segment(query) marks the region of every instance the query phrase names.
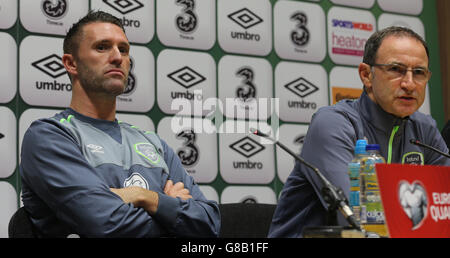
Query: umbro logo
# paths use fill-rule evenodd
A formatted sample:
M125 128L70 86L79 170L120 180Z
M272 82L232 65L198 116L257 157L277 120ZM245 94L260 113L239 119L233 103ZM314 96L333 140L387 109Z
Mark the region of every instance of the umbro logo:
M102 146L100 146L92 144L89 144L85 146L90 149L91 153L95 153L104 154L104 151Z
M304 145L304 142L306 135L302 134L300 135L299 135L296 137L295 137L293 142L296 144L302 145L303 143Z
M285 88L302 98L306 97L319 90L319 88L307 80L302 77L298 78L285 85Z
M206 80L206 78L200 74L189 67L188 66L184 66L184 67L173 72L167 75L167 76L178 84L182 86L187 89L196 85Z
M248 29L264 21L263 20L263 19L252 12L248 9L247 8L243 8L239 10L228 15L229 18L245 29Z
M131 12L141 8L144 6L142 3L136 0L103 0L103 2L122 14L124 15Z
M229 147L242 155L247 158L249 158L253 156L261 151L265 149L265 147L259 143L247 136L237 141L229 146Z
M32 67L33 66L53 78L56 78L66 74L66 71L63 64L62 63L62 58L55 54L53 54L46 57L36 61L32 63Z

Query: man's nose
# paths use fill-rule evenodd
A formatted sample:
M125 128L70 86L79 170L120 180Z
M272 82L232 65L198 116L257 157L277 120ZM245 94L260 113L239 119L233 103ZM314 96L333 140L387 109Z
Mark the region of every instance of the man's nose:
M409 91L414 89L416 86L416 84L414 80L413 72L410 70L409 69L403 77L401 83L401 87Z
M113 47L111 51L110 60L111 63L118 64L120 65L122 63L123 59L122 53L121 52L118 47Z

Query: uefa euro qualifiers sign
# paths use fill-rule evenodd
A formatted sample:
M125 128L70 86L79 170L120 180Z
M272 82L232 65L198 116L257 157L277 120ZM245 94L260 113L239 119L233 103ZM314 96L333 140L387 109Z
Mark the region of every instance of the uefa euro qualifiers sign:
M388 228L390 237L442 237L446 238L450 237L450 167L406 165L394 164L390 165L384 164L377 164L377 174Z

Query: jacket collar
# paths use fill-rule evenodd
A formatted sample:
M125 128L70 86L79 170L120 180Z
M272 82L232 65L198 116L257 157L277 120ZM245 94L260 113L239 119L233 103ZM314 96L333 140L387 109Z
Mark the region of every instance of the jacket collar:
M365 121L371 124L371 125L379 130L384 131L390 132L394 126L402 126L410 117L401 118L386 112L376 103L371 100L364 90L358 101L359 109L361 111L361 115Z

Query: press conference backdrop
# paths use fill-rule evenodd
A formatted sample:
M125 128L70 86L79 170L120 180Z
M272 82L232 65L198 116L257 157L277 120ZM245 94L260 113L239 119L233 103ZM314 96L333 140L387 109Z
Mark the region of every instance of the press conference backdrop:
M18 169L22 136L33 120L54 115L70 104L72 86L61 62L63 37L70 26L91 9L111 12L122 20L131 44L131 69L126 91L117 98L118 118L145 130L156 131L178 154L188 173L194 177L207 197L221 203L242 202L275 203L285 181L295 162L283 151L247 133L248 127L255 126L276 132L280 140L299 154L313 113L323 106L331 105L344 98L356 98L363 90L357 74L357 65L362 61L363 47L368 37L377 30L392 25L408 26L423 36L430 45L432 78L427 89L426 101L420 111L432 115L442 126L443 114L435 0L313 0L309 1L261 0L18 0L0 0L0 232L0 237L7 237L7 225L11 216L21 204L20 198L21 186Z

